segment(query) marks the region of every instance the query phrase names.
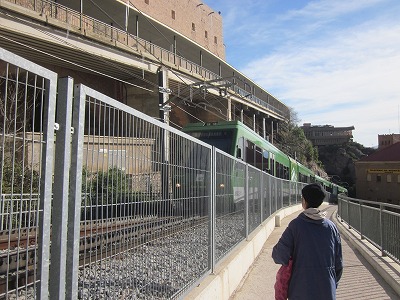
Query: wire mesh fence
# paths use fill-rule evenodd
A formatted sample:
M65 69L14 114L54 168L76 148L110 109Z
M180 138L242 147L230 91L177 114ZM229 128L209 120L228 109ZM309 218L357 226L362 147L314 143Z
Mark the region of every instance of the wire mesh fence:
M56 74L18 57L7 51L0 49L0 204L0 265L0 298L6 298L14 296L36 297L46 299L45 295L48 291L48 265L44 262L49 261L49 248L51 209L50 202L52 181L51 174L53 167L54 125Z
M216 265L268 217L277 210L298 201L299 195L292 183L278 179L94 90L82 85L74 85L71 78L57 80L57 75L6 51L0 51L1 64L0 175L0 237L2 241L0 272L0 298L53 299L66 297L73 299L118 299L122 298L155 299L179 299L206 275L212 272Z

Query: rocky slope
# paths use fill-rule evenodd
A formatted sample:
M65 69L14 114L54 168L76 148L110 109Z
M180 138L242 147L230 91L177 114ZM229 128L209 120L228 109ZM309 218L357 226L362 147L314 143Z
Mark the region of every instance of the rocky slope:
M348 187L350 197L355 195L355 162L363 157L372 153L377 150L371 148L367 148L355 142L350 142L342 145L333 145L321 147L318 147L319 159L322 163L327 174L331 177L332 181L344 186Z

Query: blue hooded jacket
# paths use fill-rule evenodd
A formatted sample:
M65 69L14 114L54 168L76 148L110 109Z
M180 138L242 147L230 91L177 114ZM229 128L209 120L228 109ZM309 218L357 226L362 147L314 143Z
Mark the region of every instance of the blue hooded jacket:
M327 300L332 299L336 299L336 289L342 274L343 267L340 235L336 226L333 222L323 217L318 209L314 208L309 208L302 213L295 219L291 221L278 242L273 248L272 257L277 264L287 265L291 256L293 259L293 264L292 273L289 285L288 298L291 299L317 300L322 299Z

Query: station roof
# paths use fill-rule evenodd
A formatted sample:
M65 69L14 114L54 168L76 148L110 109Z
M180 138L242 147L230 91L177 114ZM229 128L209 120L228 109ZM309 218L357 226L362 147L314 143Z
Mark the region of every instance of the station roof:
M400 142L398 142L394 144L378 151L361 159L360 161L363 162L381 161L379 162L387 161L399 161L400 163Z

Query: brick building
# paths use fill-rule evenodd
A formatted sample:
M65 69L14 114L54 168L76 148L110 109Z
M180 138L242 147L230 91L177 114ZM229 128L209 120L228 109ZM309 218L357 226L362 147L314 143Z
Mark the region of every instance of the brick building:
M399 142L378 151L366 157L355 163L356 179L356 188L357 198L374 201L378 201L395 204L400 204L400 142Z
M383 135L378 135L378 149L383 149L398 142L400 142L400 134L385 134Z
M214 11L200 0L191 0L187 1L177 0L162 1L158 0L113 0L101 1L101 6L90 1L86 1L82 7L80 1L73 0L59 0L56 2L72 9L91 15L90 16L121 29L125 29L132 34L151 42L179 55L183 51L189 49L183 49L187 44L183 44L182 37L195 42L223 60L225 60L225 47L223 39L223 20L220 12ZM169 31L176 32L172 38ZM186 52L181 55L188 57ZM157 27L157 32L151 29Z
M225 60L225 49L223 39L223 29L221 13L215 11L199 0L186 1L178 0L166 1L148 0L134 1L134 7L131 6L129 0L124 0L130 8L134 10L139 11L170 27L190 39L194 41L219 57Z
M305 123L300 127L304 130L305 135L313 144L315 146L340 145L349 141L353 139L352 130L355 130L354 126L344 127L335 127L331 125L316 125L312 126L311 123Z

